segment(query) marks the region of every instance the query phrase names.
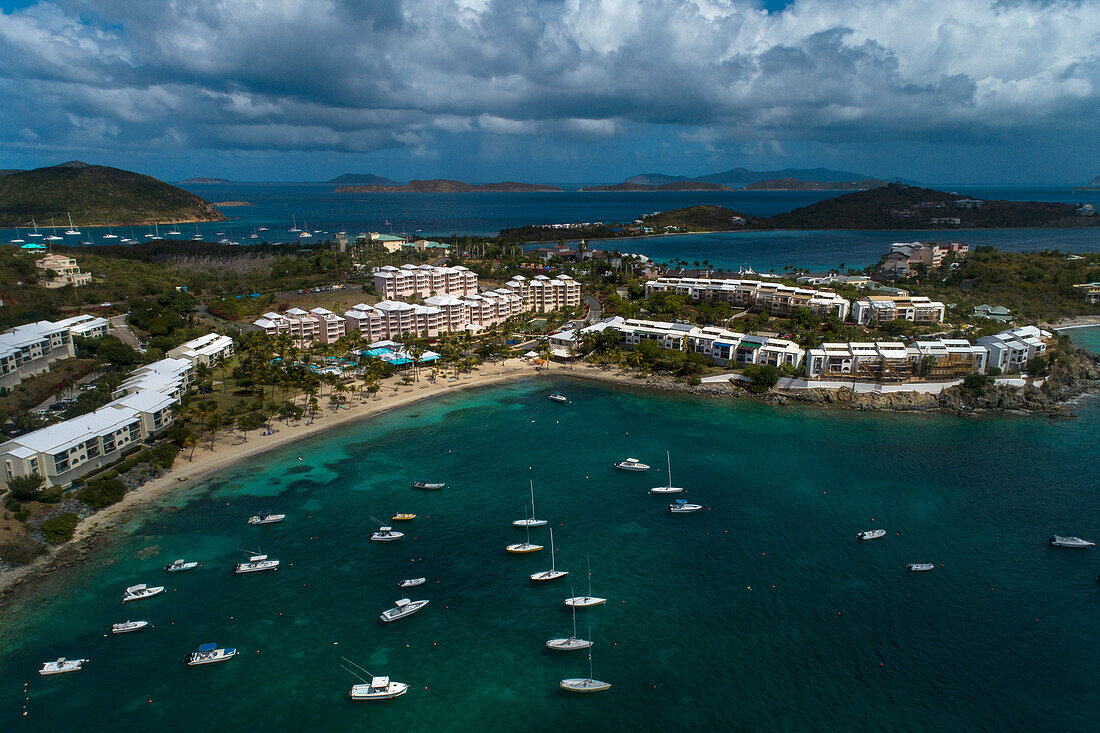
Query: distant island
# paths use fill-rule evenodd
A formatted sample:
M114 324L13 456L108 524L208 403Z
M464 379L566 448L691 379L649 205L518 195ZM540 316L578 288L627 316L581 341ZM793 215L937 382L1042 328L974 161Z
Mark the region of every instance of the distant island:
M252 206L253 204L249 202L243 201L223 201L221 202L214 202L212 205L216 207L235 207Z
M626 182L612 185L602 185L583 187L577 189L582 192L619 192L624 191L633 192L656 191L730 191L737 190L720 184L691 181L675 181L661 184L630 183Z
M221 178L201 177L197 177L180 181L181 184L229 184L231 181Z
M14 173L0 177L0 226L29 226L33 219L41 225L51 221L66 222L69 214L77 226L134 225L220 221L227 219L213 205L191 193L146 175L115 168L74 161L63 164Z
M508 182L481 184L471 184L454 180L432 179L430 180L415 180L403 185L367 185L341 186L334 189L338 193L456 193L479 192L559 192L563 190L553 186L514 182Z
M847 190L851 191L872 189L887 185L887 181L871 178L851 181L833 182L808 181L791 178L781 178L753 183L746 186L744 190L779 191L820 191Z
M698 183L716 184L737 189L744 188L757 183L788 179L804 182L837 183L857 181L870 179L868 175L847 171L841 171L824 168L806 169L796 169L790 168L771 171L755 171L738 167L723 172L695 177L678 176L659 173L649 173L632 176L622 182L628 184L657 185L688 181Z
M1100 176L1096 176L1087 184L1083 186L1078 187L1074 190L1085 190L1100 189Z
M400 185L397 181L371 174L360 174L346 173L330 180L326 183L348 186L355 185L364 185L393 186Z

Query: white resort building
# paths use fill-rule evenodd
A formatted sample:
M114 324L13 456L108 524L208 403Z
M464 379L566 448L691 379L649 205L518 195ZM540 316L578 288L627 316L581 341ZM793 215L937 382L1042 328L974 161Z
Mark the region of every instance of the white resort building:
M853 302L852 318L855 323L862 325L880 324L899 319L910 321L916 323L943 323L946 307L942 302L930 300L927 296L870 296Z
M214 333L211 333L184 343L177 347L168 351L166 355L172 359L180 359L188 361L193 365L202 364L210 366L223 359L227 359L233 355L233 341L230 337Z
M445 295L465 296L478 293L478 275L464 266L446 267L407 264L400 267L388 266L377 268L373 274L373 284L380 297L388 299L426 298L433 295Z
M985 347L989 351L988 367L995 367L1004 372L1017 372L1025 368L1031 359L1046 353L1047 343L1052 337L1052 333L1033 326L1024 326L979 339L977 343Z
M47 288L59 288L70 285L75 287L85 285L91 282L91 274L80 271L75 258L52 253L34 262L40 284Z
M521 275L514 277L504 284L506 289L520 298L523 310L543 313L561 309L574 308L582 304L580 283L564 273L553 278L543 275L539 275L529 279Z
M834 315L842 320L848 318L850 302L832 291L798 287L754 280L717 278L661 277L645 283L645 293L647 297L658 292L669 292L687 297L696 302L725 303L735 307L758 308L776 316L790 316L797 308L804 307L819 316Z
M796 368L801 365L805 351L792 341L771 336L745 334L716 327L703 327L687 324L630 319L626 319L613 326L621 335L621 343L629 349L647 341L654 343L661 348L690 351L704 355L717 365L734 365L767 364L778 367L787 366Z
M0 394L16 387L26 378L49 371L51 364L61 359L69 358L74 355L73 336L93 338L106 335L109 325L106 319L84 315L55 322L41 321L12 328L0 334Z

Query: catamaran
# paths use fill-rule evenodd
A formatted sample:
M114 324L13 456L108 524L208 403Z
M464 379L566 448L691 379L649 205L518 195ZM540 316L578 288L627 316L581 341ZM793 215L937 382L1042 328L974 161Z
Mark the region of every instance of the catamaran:
M520 527L532 527L541 526L547 524L547 520L536 519L534 515L533 481L533 480L530 483L531 511L531 516L528 518L513 521L513 526Z
M607 598L593 597L591 594L591 580L590 559L586 557L588 582L588 588L589 592L587 596L575 596L565 599L565 604L567 607L580 608L606 604Z
M543 546L530 543L530 527L526 525L527 538L524 543L513 544L506 547L506 552L513 554L524 554L543 550Z
M876 530L869 530L858 533L857 537L862 541L877 539L883 537L887 532L883 529L878 529Z
M249 561L237 563L234 572L237 574L241 574L271 570L275 570L279 567L280 561L276 559L269 559L267 555L263 554L250 555Z
M685 500L676 500L676 503L669 505L669 512L674 513L687 513L701 510L703 508L700 504L689 503Z
M1090 541L1074 536L1061 536L1055 535L1050 539L1050 544L1054 546L1070 548L1086 548L1095 546L1095 542Z
M561 680L560 687L566 691L575 692L591 692L607 690L611 687L610 683L597 680L593 678L592 661L592 654L589 650L588 658L590 669L590 674L588 678L569 678Z
M578 638L576 630L576 607L572 607L572 612L573 632L571 637L567 638L557 638L551 639L546 642L546 648L554 650L560 650L564 651L588 648L593 645L593 641Z
M127 588L122 600L126 602L144 599L157 595L165 591L165 587L161 586L150 587L145 584L139 584Z
M392 622L413 614L425 607L429 603L428 599L413 601L407 598L403 598L395 601L395 607L387 610L382 613L380 617L383 622Z
M621 470L638 472L642 472L650 470L650 466L641 462L637 459L632 457L616 463L615 462L614 467Z
M187 561L183 559L177 559L164 568L168 572L177 572L189 570L196 568L199 563L195 561Z
M341 658L346 662L356 668L358 672L342 665L344 669L360 680L363 684L352 685L349 695L352 700L378 700L391 699L405 694L409 686L405 683L391 681L388 676L374 676L363 668L346 658ZM359 672L365 674L369 681L359 674Z
M651 494L664 494L679 493L685 490L681 487L676 487L672 486L670 452L666 451L666 457L668 465L668 485L661 487L655 487L649 490Z
M187 666L194 666L213 663L223 662L233 657L238 651L234 648L218 648L216 643L206 643L199 646L197 650L190 655L187 661Z
M39 671L40 675L45 676L80 671L84 662L90 661L87 659L80 659L70 660L62 657L54 661L44 662L42 667Z
M256 515L252 516L246 521L251 525L259 525L276 523L281 522L285 519L286 514L275 514L270 510L262 510Z
M299 238L312 238L313 236L308 229L308 224L304 224L302 229L299 234Z
M567 575L569 571L557 571L552 527L550 529L551 553L552 565L551 569L543 572L535 573L530 575L530 579L537 582L555 580Z
M133 632L150 626L149 622L145 620L133 621L128 620L124 622L118 623L112 625L112 634L117 634Z

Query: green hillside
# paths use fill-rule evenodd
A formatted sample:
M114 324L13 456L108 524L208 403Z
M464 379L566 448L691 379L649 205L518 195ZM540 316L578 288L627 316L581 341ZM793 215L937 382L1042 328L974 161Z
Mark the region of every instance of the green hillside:
M0 177L0 227L29 226L33 218L41 226L48 226L52 218L59 225L67 222L70 213L76 226L148 224L225 220L224 216L209 203L190 193L146 175L109 167L73 162L60 165L13 173Z

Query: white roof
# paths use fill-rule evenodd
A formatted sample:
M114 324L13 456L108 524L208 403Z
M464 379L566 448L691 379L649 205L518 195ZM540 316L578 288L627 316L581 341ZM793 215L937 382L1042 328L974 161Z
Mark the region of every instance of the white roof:
M5 445L16 444L41 453L54 454L81 444L94 437L110 434L132 422L137 418L137 411L127 407L117 407L112 403L93 412L17 437ZM5 452L0 447L0 453Z
M134 409L149 414L154 414L177 403L171 396L148 390L144 390L126 396L114 401L111 404Z

